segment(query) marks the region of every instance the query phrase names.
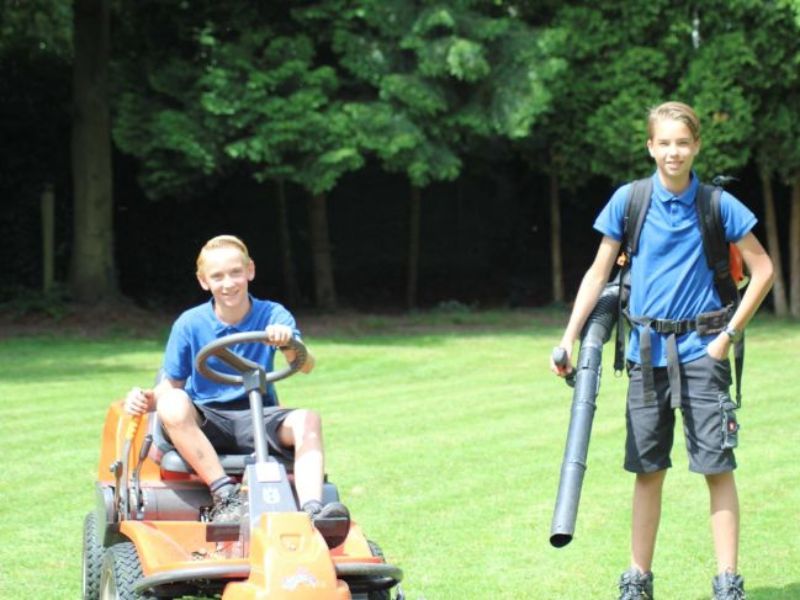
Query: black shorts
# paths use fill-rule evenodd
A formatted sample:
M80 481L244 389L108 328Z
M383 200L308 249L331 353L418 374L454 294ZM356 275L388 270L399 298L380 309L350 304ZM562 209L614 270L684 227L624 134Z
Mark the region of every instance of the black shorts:
M194 405L201 417L200 427L219 454L250 454L255 452L253 431L249 400L245 398L231 402L221 402L198 405ZM264 424L269 454L284 461L294 461L294 450L281 445L278 436L278 430L285 419L292 410L274 406L265 406L264 411Z
M729 389L731 382L730 360L726 359L721 361L707 355L680 366L682 391L681 411L690 470L702 474L715 474L731 471L737 467L733 451L729 448L723 448L722 403L730 400ZM635 473L648 473L672 467L670 455L672 447L675 422L675 414L670 405L671 395L666 366L653 368L656 394L656 403L646 404L643 400L642 375L640 364L628 363L629 382L626 413L627 429L625 469Z

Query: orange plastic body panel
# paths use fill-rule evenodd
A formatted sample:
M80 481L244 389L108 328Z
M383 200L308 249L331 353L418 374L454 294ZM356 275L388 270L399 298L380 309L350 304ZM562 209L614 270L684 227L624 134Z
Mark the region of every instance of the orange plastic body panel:
M334 566L328 548L320 534L314 529L308 516L302 513L263 514L259 523L253 530L250 547L250 576L246 581L229 583L222 596L223 600L349 600L351 595L345 582L337 580Z
M218 543L206 541L206 525L196 521L129 521L120 523L120 532L133 542L137 549L141 563L143 575L148 576L188 566L196 566L199 560L219 560ZM239 558L224 558L226 564L247 564L247 559Z
M228 583L222 596L223 600L351 600L351 594L345 582L337 579L334 564L341 562L380 562L379 558L371 556L368 546L359 529L351 530L347 541L332 554L321 535L314 529L309 518L305 513L274 513L262 515L259 525L252 532L249 559L230 555L230 543L206 542L206 525L198 522L162 521L126 521L120 524L120 531L135 544L145 577L202 564L238 566L250 564L249 579ZM357 549L367 549L367 554L356 556L346 552Z
M196 565L198 560L246 563L232 547L232 543L224 544L206 541L206 524L196 521L139 521L129 520L120 523L120 532L134 543L139 553L144 576L185 566L187 562ZM281 529L284 541L294 536L298 541L313 537L333 563L368 562L381 563L381 558L372 556L368 543L361 529L356 523L352 523L347 539L337 548L330 551L321 536L312 526L305 512L291 513L275 513L262 515L262 519L273 530Z

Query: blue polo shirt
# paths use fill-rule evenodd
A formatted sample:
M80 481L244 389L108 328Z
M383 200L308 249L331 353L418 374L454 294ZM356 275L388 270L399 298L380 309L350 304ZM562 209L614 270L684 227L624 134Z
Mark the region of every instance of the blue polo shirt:
M293 329L295 337L301 337L294 318L286 308L275 302L257 299L250 296L251 308L247 315L237 324L229 325L220 321L215 314L213 300L185 311L174 323L166 346L163 364L163 370L169 379L185 382L185 389L196 404L231 401L245 397L244 387L218 383L203 377L196 369L195 359L201 349L210 342L230 334L252 331L262 331L270 324L286 325ZM276 347L261 343L236 344L230 348L233 352L265 366L267 372L272 371ZM270 383L264 402L265 406L277 405L277 395ZM234 373L232 369L215 358L211 358L209 364L218 371Z
M713 282L713 272L707 265L695 203L699 182L693 172L689 186L682 194L675 196L662 185L654 172L651 202L640 236L638 252L631 262L631 292L629 311L632 316L676 320L691 319L702 313L721 308L722 304ZM727 242L736 242L750 232L757 222L755 215L732 195L723 190L720 201L721 217ZM618 189L596 219L594 227L597 231L618 241L622 241L625 206L632 184L626 184ZM680 361L684 363L700 358L716 335L704 336L692 332L677 337ZM666 366L666 335L653 332L651 335L653 366ZM639 363L639 327L633 327L627 353L628 360Z

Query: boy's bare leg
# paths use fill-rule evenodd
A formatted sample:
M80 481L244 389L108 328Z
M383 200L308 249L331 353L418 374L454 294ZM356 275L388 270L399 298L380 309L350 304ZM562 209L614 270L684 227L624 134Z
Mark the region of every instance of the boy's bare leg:
M169 391L159 398L157 409L160 420L167 432L172 443L181 455L207 485L225 476L225 474L215 450L199 426L199 414L186 393L178 388Z
M632 515L631 550L631 565L644 573L651 571L655 545L661 514L662 489L666 474L666 469L652 473L637 474L634 489Z
M711 525L718 567L718 573L728 572L733 573L737 572L739 534L739 508L738 495L733 472L705 476L709 488Z
M295 485L301 508L309 500L321 501L322 496L322 487L324 475L324 458L322 444L321 419L317 413L307 410L294 410L288 415L279 429L278 433L281 443L286 446L293 446L295 455L294 469Z

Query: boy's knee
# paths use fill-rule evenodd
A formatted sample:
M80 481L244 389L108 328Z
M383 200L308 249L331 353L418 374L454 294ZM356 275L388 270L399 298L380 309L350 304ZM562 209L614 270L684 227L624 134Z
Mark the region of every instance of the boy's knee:
M162 396L159 400L157 407L157 413L164 426L168 427L185 424L186 422L195 421L195 410L190 399L184 390L178 389L173 389Z
M314 411L305 409L301 409L294 412L290 426L293 431L294 435L296 441L315 439L321 438L322 424L320 415Z
M725 471L723 472L710 474L706 474L705 477L707 483L710 488L727 487L735 486L735 481L733 471Z
M659 486L663 485L667 473L667 469L660 469L660 470L644 473L637 473L636 476L637 484L641 486Z
M317 412L309 410L304 410L304 419L305 429L308 431L312 431L320 434L322 427L322 423L321 416Z

